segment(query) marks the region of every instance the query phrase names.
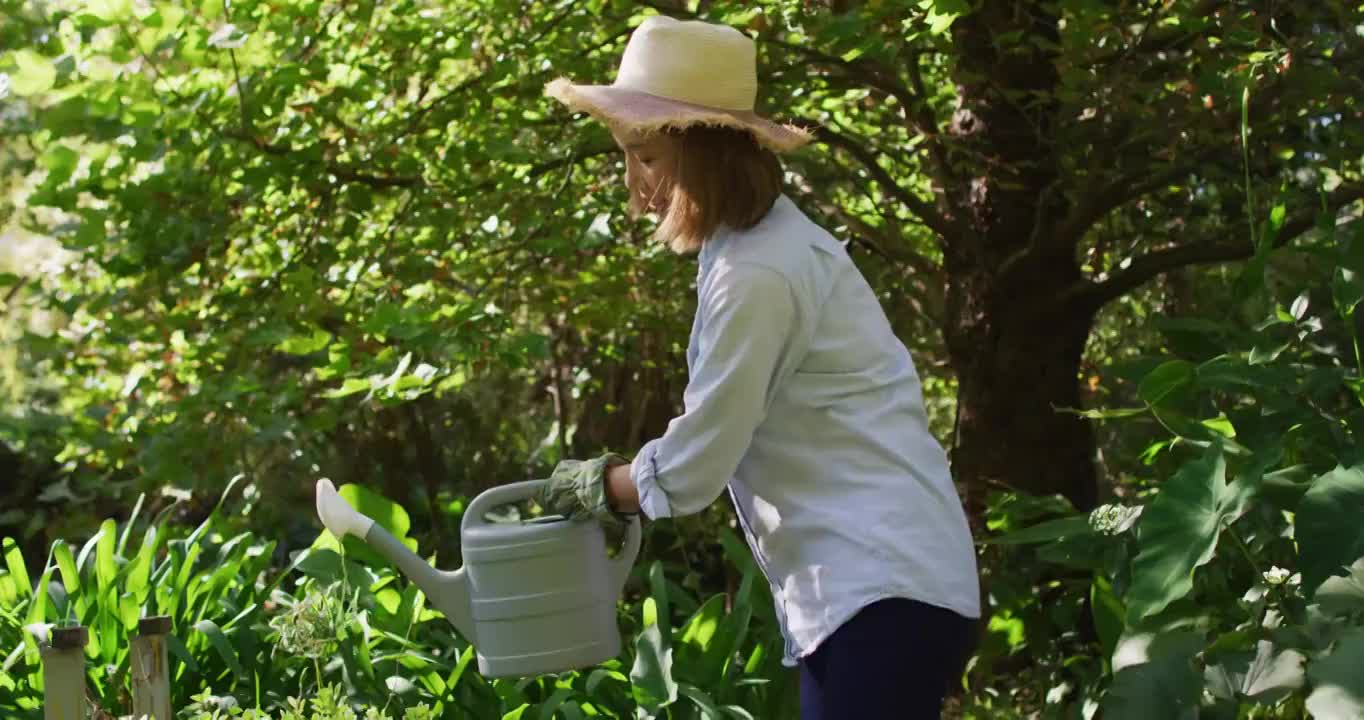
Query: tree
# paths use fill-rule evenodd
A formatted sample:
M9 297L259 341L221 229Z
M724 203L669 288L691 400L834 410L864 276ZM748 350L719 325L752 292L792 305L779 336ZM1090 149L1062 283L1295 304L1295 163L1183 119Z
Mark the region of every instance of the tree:
M820 145L790 159L794 199L848 240L930 380L956 376L955 469L973 510L992 486L1063 495L1084 507L1095 499L1094 440L1086 421L1058 410L1080 406L1078 367L1098 309L1175 268L1248 259L1253 272L1272 247L1286 244L1359 197L1359 11L1338 1L1269 9L1229 2L986 1L770 3L511 2L256 0L198 5L4 1L8 106L0 116L6 176L18 179L22 222L57 238L79 258L67 276L47 282L35 301L71 315L71 333L29 342L43 369L66 384L56 403L68 419L61 462L87 486L217 480L240 472L298 480L319 471L415 474L431 503L450 474L487 484L561 453L624 445L661 431L679 389L677 339L685 336L692 275L623 218L618 159L603 128L556 108L541 92L553 76L610 79L626 36L644 12L702 16L742 27L760 41L764 105L817 128ZM426 396L460 398L445 409L399 407Z
M1138 3L940 0L918 6L872 2L820 21L824 34L791 43L781 30L792 18L762 24L785 58L806 60L822 97L861 97L886 109L855 120L853 110L823 114L819 136L848 174L840 185L870 184L876 213L835 209L851 231L885 257L901 257L928 295L945 298L937 322L959 385L953 466L976 511L990 486L1064 495L1082 509L1095 503L1094 437L1087 420L1062 410L1080 408L1079 366L1097 314L1104 305L1175 269L1255 258L1247 272L1261 271L1268 251L1292 242L1364 196L1358 165L1362 144L1359 97L1364 46L1354 29L1364 16L1348 3L1264 7L1212 0ZM907 220L923 227L905 232Z

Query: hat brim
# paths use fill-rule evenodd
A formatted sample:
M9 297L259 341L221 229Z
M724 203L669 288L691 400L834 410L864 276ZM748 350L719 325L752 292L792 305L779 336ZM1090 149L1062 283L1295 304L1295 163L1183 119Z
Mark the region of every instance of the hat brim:
M562 77L547 84L545 92L572 110L587 113L611 127L631 132L646 134L666 129L681 129L693 126L717 126L749 131L762 146L779 153L791 152L809 143L814 138L810 132L797 126L777 123L750 111L730 110L699 105L670 99L635 90L609 85L579 85Z

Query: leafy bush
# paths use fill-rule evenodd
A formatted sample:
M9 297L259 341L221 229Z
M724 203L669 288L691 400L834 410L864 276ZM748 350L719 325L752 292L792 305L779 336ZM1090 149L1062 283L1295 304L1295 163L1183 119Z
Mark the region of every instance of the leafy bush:
M731 568L742 576L736 592L698 600L690 591L667 579L661 562L636 567L634 585L648 587L647 594L622 606L622 628L637 641L618 658L590 670L519 680L488 680L477 675L473 650L426 601L424 595L372 555L341 546L324 531L310 548L296 552L284 567L272 567L276 544L248 532L229 534L234 521L221 502L208 518L182 537L168 521L169 510L141 522L137 511L121 528L111 519L74 554L65 540L54 543L40 572L31 574L13 540L4 540L6 569L0 572L0 643L10 649L0 676L0 716L21 720L41 716L41 667L36 636L52 626L78 623L91 628L86 657L91 695L101 709L116 713L127 705L129 660L126 638L142 616L165 614L173 618L170 639L173 703L205 717L329 718L389 712L410 720L455 707L475 717L589 717L782 717L791 714L795 696L790 674L780 664L781 639L776 635L771 600L745 545L730 532L723 537ZM367 508L400 538L406 538L407 512L376 493L366 493ZM296 698L314 698L307 709Z
M1082 598L1092 624L1071 639L1092 637L1099 651L1097 664L1077 653L1064 680L1050 687L1045 703L1051 716L1090 717L1101 707L1107 720L1158 717L1281 718L1314 717L1329 720L1364 717L1364 527L1364 362L1360 359L1355 310L1364 294L1364 235L1357 224L1326 233L1326 242L1307 251L1330 270L1330 281L1291 295L1293 301L1272 307L1269 318L1243 333L1227 322L1168 321L1162 326L1176 352L1133 366L1141 407L1095 411L1089 415L1126 423L1155 421L1167 434L1144 454L1148 468L1173 467L1168 477L1088 513L1071 513L991 538L993 546L1036 546L1036 559L1062 570L1054 588L1078 610ZM1014 511L1026 506L1036 516L1065 503L1053 498L1010 498Z

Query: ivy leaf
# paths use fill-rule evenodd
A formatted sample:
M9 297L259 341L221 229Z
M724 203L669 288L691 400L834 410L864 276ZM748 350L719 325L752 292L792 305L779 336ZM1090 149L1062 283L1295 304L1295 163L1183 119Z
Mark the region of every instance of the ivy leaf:
M1348 468L1341 466L1315 480L1299 502L1296 519L1296 535L1300 544L1300 568L1305 588L1316 588L1328 577L1342 573L1343 569L1364 555L1364 525L1359 521L1364 515L1364 464Z
M1307 709L1316 720L1357 720L1364 715L1364 673L1359 670L1364 667L1364 628L1355 628L1340 638L1331 654L1314 662L1308 670L1314 689L1306 701Z
M1304 664L1307 658L1297 651L1290 649L1275 653L1273 643L1261 640L1257 645L1256 654L1236 653L1226 656L1222 663L1208 666L1205 671L1205 679L1209 690L1215 697L1240 703L1247 700L1262 704L1273 704L1292 691L1302 687L1305 681Z
M1242 515L1254 482L1227 483L1225 459L1220 445L1213 445L1203 456L1186 464L1169 480L1162 485L1156 498L1143 513L1138 524L1139 553L1132 564L1132 587L1125 599L1128 606L1128 625L1136 625L1144 618L1159 612L1191 590L1193 571L1212 558L1221 529Z

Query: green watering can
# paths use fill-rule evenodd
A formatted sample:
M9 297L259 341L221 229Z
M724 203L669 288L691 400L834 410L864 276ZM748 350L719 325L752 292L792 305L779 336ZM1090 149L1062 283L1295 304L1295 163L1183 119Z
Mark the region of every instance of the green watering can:
M452 572L435 569L371 519L355 510L342 498L328 479L316 483L316 510L325 527L339 539L348 534L360 538L399 568L475 648L480 673L486 677L525 677L591 667L618 656L621 648L615 605L639 550L641 531L638 518L631 518L624 546L614 559L607 555L604 532L596 522L578 522L556 516L518 522L488 522L484 517L492 508L532 498L544 480L522 481L492 488L477 496L466 510L461 523L462 568Z

